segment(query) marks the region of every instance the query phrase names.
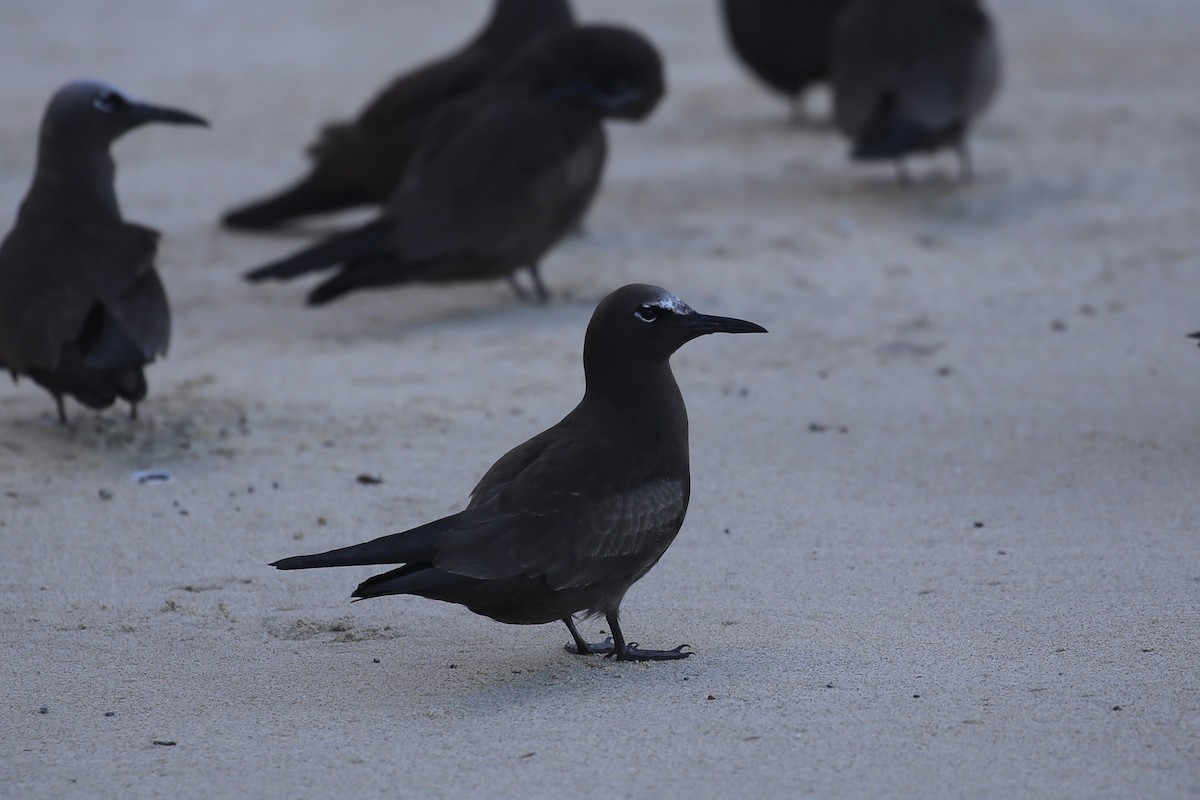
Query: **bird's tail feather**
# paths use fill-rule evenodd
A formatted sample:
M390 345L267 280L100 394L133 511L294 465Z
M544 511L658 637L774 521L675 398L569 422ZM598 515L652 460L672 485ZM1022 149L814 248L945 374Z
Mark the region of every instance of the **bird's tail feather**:
M342 270L316 286L308 295L307 300L308 305L315 306L323 305L352 291L370 286L398 285L412 280L417 265L405 264L392 256L382 258L369 258L346 264Z
M254 282L270 279L283 280L309 272L333 266L346 261L360 259L384 248L390 233L391 223L381 218L349 232L336 235L281 260L248 271L244 276L247 281Z
M872 117L859 133L853 144L851 158L858 160L885 160L899 158L919 148L931 136L931 131L916 122L901 109L894 94L886 91L880 98Z
M222 223L229 228L252 230L265 230L274 228L294 219L316 214L335 212L368 204L372 201L357 190L326 186L315 173L273 196L232 209L223 216Z
M346 566L396 564L411 562L429 562L433 557L437 539L449 526L455 516L451 516L431 522L410 530L381 537L371 541L321 553L291 557L274 562L270 565L283 570Z
M919 148L922 142L928 138L930 132L900 114L889 114L886 119L878 119L866 128L854 143L851 155L854 160L885 160L899 158Z
M481 583L479 579L454 574L427 564L412 564L369 578L361 583L351 595L357 599L361 599L398 594L410 594L439 599L452 597L456 593Z

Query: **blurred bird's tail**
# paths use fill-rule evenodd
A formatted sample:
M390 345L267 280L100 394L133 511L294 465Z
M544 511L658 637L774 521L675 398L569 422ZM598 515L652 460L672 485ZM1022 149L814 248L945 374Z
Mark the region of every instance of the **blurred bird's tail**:
M926 146L933 133L906 115L897 107L893 97L889 93L883 97L870 121L855 139L851 153L852 159L867 161L897 159Z
M273 196L238 207L226 213L221 220L224 225L231 228L250 230L265 230L275 228L295 219L317 214L334 212L369 204L371 200L358 191L348 188L329 187L315 174Z
M282 260L256 268L245 273L244 278L252 283L269 279L284 280L309 272L331 267L350 260L358 260L383 250L387 242L391 226L387 220L380 219L352 231L335 235L311 247L305 249Z
M397 285L412 280L412 266L406 267L393 257L363 259L346 264L344 269L318 285L308 294L307 303L313 306L323 305L350 292L369 286Z

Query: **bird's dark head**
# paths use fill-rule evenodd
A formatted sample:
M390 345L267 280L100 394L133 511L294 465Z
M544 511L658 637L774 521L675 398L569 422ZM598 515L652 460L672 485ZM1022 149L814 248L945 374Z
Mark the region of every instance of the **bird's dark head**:
M155 122L207 126L207 121L189 112L176 109L152 105L135 99L108 83L92 80L78 80L65 85L53 95L43 118L41 135L43 142L71 142L102 147L106 147L126 132L147 123Z
M584 25L544 36L529 44L513 57L497 77L498 81L528 86L540 96L549 100L586 106L609 118L640 120L651 114L666 92L663 61L655 46L640 34L628 28L605 25Z
M766 329L754 323L739 319L706 315L697 312L672 293L660 287L642 284L630 284L610 293L597 307L589 324L585 338L584 354L585 370L604 361L618 368L640 362L665 363L678 348L689 341L702 335L714 333L765 333Z

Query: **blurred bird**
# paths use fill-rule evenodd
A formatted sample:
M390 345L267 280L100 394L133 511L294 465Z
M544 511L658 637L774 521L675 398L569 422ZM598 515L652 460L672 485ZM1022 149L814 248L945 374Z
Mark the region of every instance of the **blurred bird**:
M284 570L357 565L403 564L398 568L365 580L352 595L358 599L404 593L461 604L476 613L509 624L540 624L562 620L574 639L573 653L615 655L618 660L657 660L686 658L685 645L669 650L642 649L624 639L618 620L620 603L629 587L655 566L681 528L690 496L687 410L669 365L670 355L689 340L708 333L766 332L761 326L743 320L698 314L672 293L658 287L634 284L617 289L598 305L586 331L583 356L586 387L582 402L560 422L507 453L479 480L464 511L413 529L333 551L284 559L272 565ZM612 637L600 645L586 643L575 627L573 614L605 615Z
M339 271L309 293L308 304L320 305L355 289L418 282L446 282L506 278L519 296L527 296L513 274L523 266L529 270L538 299L549 297L537 271L540 259L578 223L592 201L601 179L607 148L603 119L643 120L655 107L665 92L662 60L651 42L629 29L591 24L548 35L526 47L482 90L442 107L428 125L406 176L380 217L355 230L335 236L284 259L247 272L247 280L285 279L338 265Z
M385 87L353 121L328 124L307 152L313 163L310 172L296 184L274 195L230 211L223 218L224 224L235 229L268 229L301 217L385 202L400 181L405 167L416 149L425 124L439 107L480 87L518 49L541 35L570 27L574 21L568 0L496 0L486 25L462 50L401 76Z
M83 80L65 84L51 99L41 124L37 163L31 186L19 210L15 225L0 247L0 365L16 377L25 374L55 397L60 422L67 423L63 397L68 394L91 409L107 408L119 397L131 404L131 418L136 418L137 404L148 392L142 367L167 351L171 320L167 298L153 262L159 236L153 229L122 221L114 189L115 165L109 152L111 143L130 130L151 122L208 126L205 120L189 112L142 103L103 82Z
M908 180L902 159L909 154L951 147L957 150L962 178L970 178L972 170L966 138L967 130L992 99L999 85L1001 64L999 46L992 21L978 0L851 0L835 29L832 48L832 72L836 124L853 142L851 157L860 160L895 160L901 182Z
M732 48L745 66L769 88L789 98L794 119L803 119L805 92L814 85L825 82L829 75L829 42L835 20L846 0L722 0L725 29Z

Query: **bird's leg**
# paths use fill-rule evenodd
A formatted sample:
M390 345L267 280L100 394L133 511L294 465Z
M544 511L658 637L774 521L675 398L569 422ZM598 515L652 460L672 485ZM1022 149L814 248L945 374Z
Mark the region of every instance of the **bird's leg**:
M908 188L913 185L913 179L907 167L907 162L902 158L897 158L894 163L895 164L896 176L898 183L903 187Z
M130 422L139 420L138 413L138 409L137 402L130 402L130 407L129 418Z
M532 279L535 294L531 297L529 293L516 279L515 274L510 274L507 278L510 286L519 299L524 302L537 302L543 304L547 303L550 296L540 277L538 263L532 263L527 266Z
M955 148L959 164L959 178L961 182L969 182L973 180L974 176L974 171L969 149L964 137L958 141Z
M530 298L529 294L520 284L513 273L506 277L510 287L519 300L523 302L529 302Z
M542 304L546 304L550 300L550 295L541 279L539 269L539 264L535 262L527 266L533 282L537 301Z
M63 396L60 394L55 394L54 397L56 403L58 416L58 420L61 425L68 425L68 419L65 410Z
M609 654L613 653L613 641L610 637L600 644L589 644L582 637L578 631L571 616L563 617L563 621L567 626L574 640L574 644L564 645L567 651L578 655Z

